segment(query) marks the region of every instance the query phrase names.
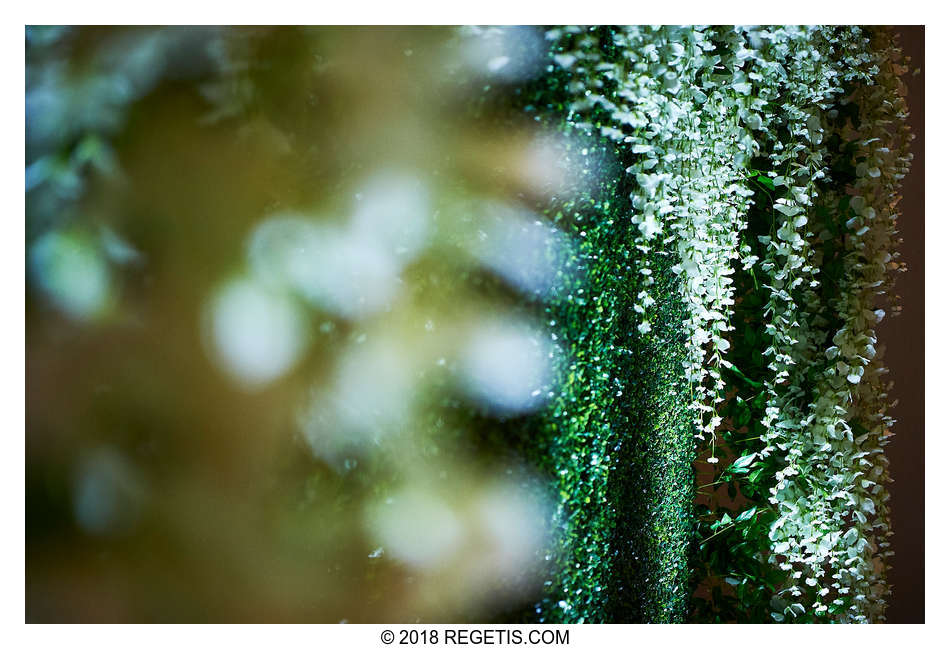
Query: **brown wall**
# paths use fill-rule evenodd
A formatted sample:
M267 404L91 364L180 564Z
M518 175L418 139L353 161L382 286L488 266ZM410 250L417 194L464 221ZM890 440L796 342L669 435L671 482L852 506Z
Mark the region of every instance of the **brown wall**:
M897 420L891 445L887 447L893 481L891 509L893 531L892 548L895 552L889 576L893 589L886 620L891 623L920 623L924 621L924 250L924 30L921 25L896 28L904 52L911 57L911 69L920 67L920 75L907 77L909 92L910 123L917 138L911 147L914 156L911 173L905 178L900 226L903 239L901 251L909 269L897 281L897 293L902 296L903 314L897 319L885 319L880 330L880 338L887 348L885 360L890 368L895 387L891 395L901 401L892 411Z

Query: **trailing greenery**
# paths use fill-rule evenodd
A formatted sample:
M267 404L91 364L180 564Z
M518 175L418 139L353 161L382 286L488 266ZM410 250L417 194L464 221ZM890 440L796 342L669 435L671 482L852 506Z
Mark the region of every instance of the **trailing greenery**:
M886 414L888 388L874 327L886 314L878 298L889 293L897 266L896 189L908 166L908 141L899 54L886 31L839 28L805 31L789 48L777 51L788 67L807 58L794 52L819 53L820 73L800 69L793 78L812 82L810 87L785 81L775 95L784 99L779 132L790 134L767 141L764 155L752 166L758 197L749 218L762 258L762 287L752 287L743 316L744 346L734 353L735 400L731 407L735 451L740 455L729 476L736 479L744 495L757 504L753 516L738 522L717 516L709 530L732 528L704 550L718 574L726 574L736 588L738 609L751 609L780 621L881 621L888 591L884 574L889 538L886 444L892 420ZM738 569L755 556L769 565L756 571Z
M685 568L690 533L681 493L668 480L688 480L690 429L697 431L707 462L718 464L717 435L732 462L701 488L694 585L700 586L695 612L699 620L875 622L883 618L888 529L885 446L892 420L886 415L887 389L874 327L885 314L877 299L889 292L897 265L895 220L899 184L909 161L900 55L888 30L853 27L711 28L566 28L548 30L553 62L549 73L568 94L564 117L569 127L601 140L627 168L614 193L629 193L629 203L619 208L615 194L554 216L582 231L584 256L589 265L586 298L555 314L556 332L571 343L567 379L552 414L551 457L561 496L560 571L541 610L543 619L676 621L686 614ZM706 501L707 490L728 483L730 498ZM688 407L693 426L681 417Z

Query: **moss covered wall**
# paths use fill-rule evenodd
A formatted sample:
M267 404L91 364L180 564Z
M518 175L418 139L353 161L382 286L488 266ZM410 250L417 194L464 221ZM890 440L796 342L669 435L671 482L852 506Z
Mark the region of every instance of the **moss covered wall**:
M530 423L544 433L524 436L526 453L552 478L558 502L554 549L548 556L552 577L533 615L547 622L682 622L689 605L687 551L694 528L692 510L695 443L690 387L683 370L688 350L683 322L687 316L678 288L672 252L660 256L637 247L637 228L630 218L631 179L622 170L631 163L629 153L608 138L593 135L567 120L564 77L554 72L520 96L521 105L542 113L550 128L564 132L564 158L581 161L581 171L595 182L568 200L554 199L540 208L560 228L569 233L579 246L559 263L572 272L557 296L545 308L545 321L564 352L555 385L561 386L548 409ZM649 316L651 331L640 333L641 316L635 308L647 288L656 302ZM652 261L652 282L640 271L648 254Z

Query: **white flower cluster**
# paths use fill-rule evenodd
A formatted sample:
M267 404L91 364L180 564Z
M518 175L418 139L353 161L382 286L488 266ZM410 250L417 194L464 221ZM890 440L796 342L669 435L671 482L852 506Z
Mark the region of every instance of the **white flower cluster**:
M674 271L682 275L681 296L689 308L689 377L696 390L695 407L699 432L712 439L721 422L716 405L722 401L734 299L733 262L762 275L769 298L760 317L770 340L763 457L782 464L769 499L777 517L770 533L769 561L788 575L772 601L776 621L815 614L840 621L880 620L887 588L883 571L888 549L887 464L883 451L892 421L886 414L887 387L874 328L885 314L875 303L891 287L897 264L896 220L899 185L909 161L901 60L889 34L857 27L713 28L631 27L617 30L561 28L547 32L557 49L556 64L570 73L571 119L578 128L599 133L621 144L634 162L626 171L636 180L631 213L645 261L636 271L651 276L650 255L678 255ZM753 157L768 159L767 186L772 188L772 227L759 241L765 253L760 261L742 241L751 199L749 163ZM635 309L642 315L640 334L649 333L652 297L644 290ZM831 166L842 162L854 171L853 183L832 179ZM842 119L841 109L849 105L856 118Z
M784 587L772 601L776 619L800 616L810 609L840 621L880 621L888 588L884 575L889 535L887 460L883 450L893 420L886 415L888 386L883 383L884 368L874 329L886 313L875 306L893 285L893 271L898 269L896 224L899 183L908 169L910 133L903 121L907 114L898 53L885 33L868 34L858 28L816 29L804 51L819 52L822 78L840 80L829 90L837 95L836 106L855 104L857 117L834 127L839 108L825 105L820 130L840 137L838 151L812 149L814 165L798 174L798 184L814 198L802 233L806 240L783 259L785 269L795 265L809 287L796 302L773 283L774 380L770 385L765 454L776 453L786 466L778 473L770 501L779 514L770 532L772 546L771 561L789 574ZM834 158L853 168L856 179L843 187L815 185ZM824 300L819 293L820 287L829 289ZM771 277L779 279L778 263Z
M715 41L702 29L686 27L630 27L612 32L612 43L602 43L595 32L574 27L548 31L548 38L565 42L555 61L573 74L571 89L576 98L571 105L575 126L604 135L628 147L634 162L625 170L635 178L637 189L631 194L631 218L639 232L638 246L643 253L676 254L674 272L683 276L682 295L690 316L684 325L690 333L689 356L685 370L698 396L690 406L696 411L699 432L712 437L721 422L714 406L723 400L723 376L734 297L732 261L741 258L746 269L757 260L739 240L751 192L744 183L746 162L758 152L753 132L763 127L762 102L751 94L752 81L744 70L751 53L739 32L718 33ZM642 317L638 330L645 335L651 330L649 308L655 299L643 290L635 309ZM651 281L650 256L638 270Z

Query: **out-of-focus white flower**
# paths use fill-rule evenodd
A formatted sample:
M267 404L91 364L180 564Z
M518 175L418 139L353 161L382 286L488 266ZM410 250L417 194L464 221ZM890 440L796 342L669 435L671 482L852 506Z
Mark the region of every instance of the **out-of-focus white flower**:
M566 258L572 246L570 239L562 232L532 212L498 204L489 204L484 211L484 219L476 236L472 242L470 249L479 261L513 285L527 293L548 297L565 278L559 276L563 266L559 261Z
M465 30L461 53L464 64L475 73L493 77L507 81L515 81L533 78L542 72L545 44L542 32L535 27L521 26L502 26L500 27L471 27Z
M412 359L403 354L393 340L377 340L349 346L343 353L330 385L315 389L312 401L299 416L300 429L315 455L337 467L345 466L347 458L351 460L361 457L374 445L395 432L404 428L410 417L412 393Z
M209 322L211 338L215 355L225 370L246 387L253 388L270 382L282 375L298 361L308 342L305 314L293 298L252 279L240 279L227 284L213 297L210 305Z
M402 263L410 262L426 245L430 229L431 209L427 187L419 178L408 173L388 170L371 177L360 189L357 195L357 202L352 218L352 230L357 240L379 247Z
M470 396L489 408L503 414L529 412L543 405L552 373L552 357L554 350L541 333L525 323L514 321L491 321L473 330L471 337L462 354L463 387Z
M76 320L87 321L95 318L104 312L111 298L111 282L108 264L93 240L78 234L55 231L51 231L38 239L29 249L29 261L38 285L50 300L67 315Z
M450 557L457 552L465 541L464 524L452 507L430 491L416 490L411 488L400 492L388 500L369 509L367 519L367 526L374 538L378 540L386 553L418 569L427 570L437 569Z

